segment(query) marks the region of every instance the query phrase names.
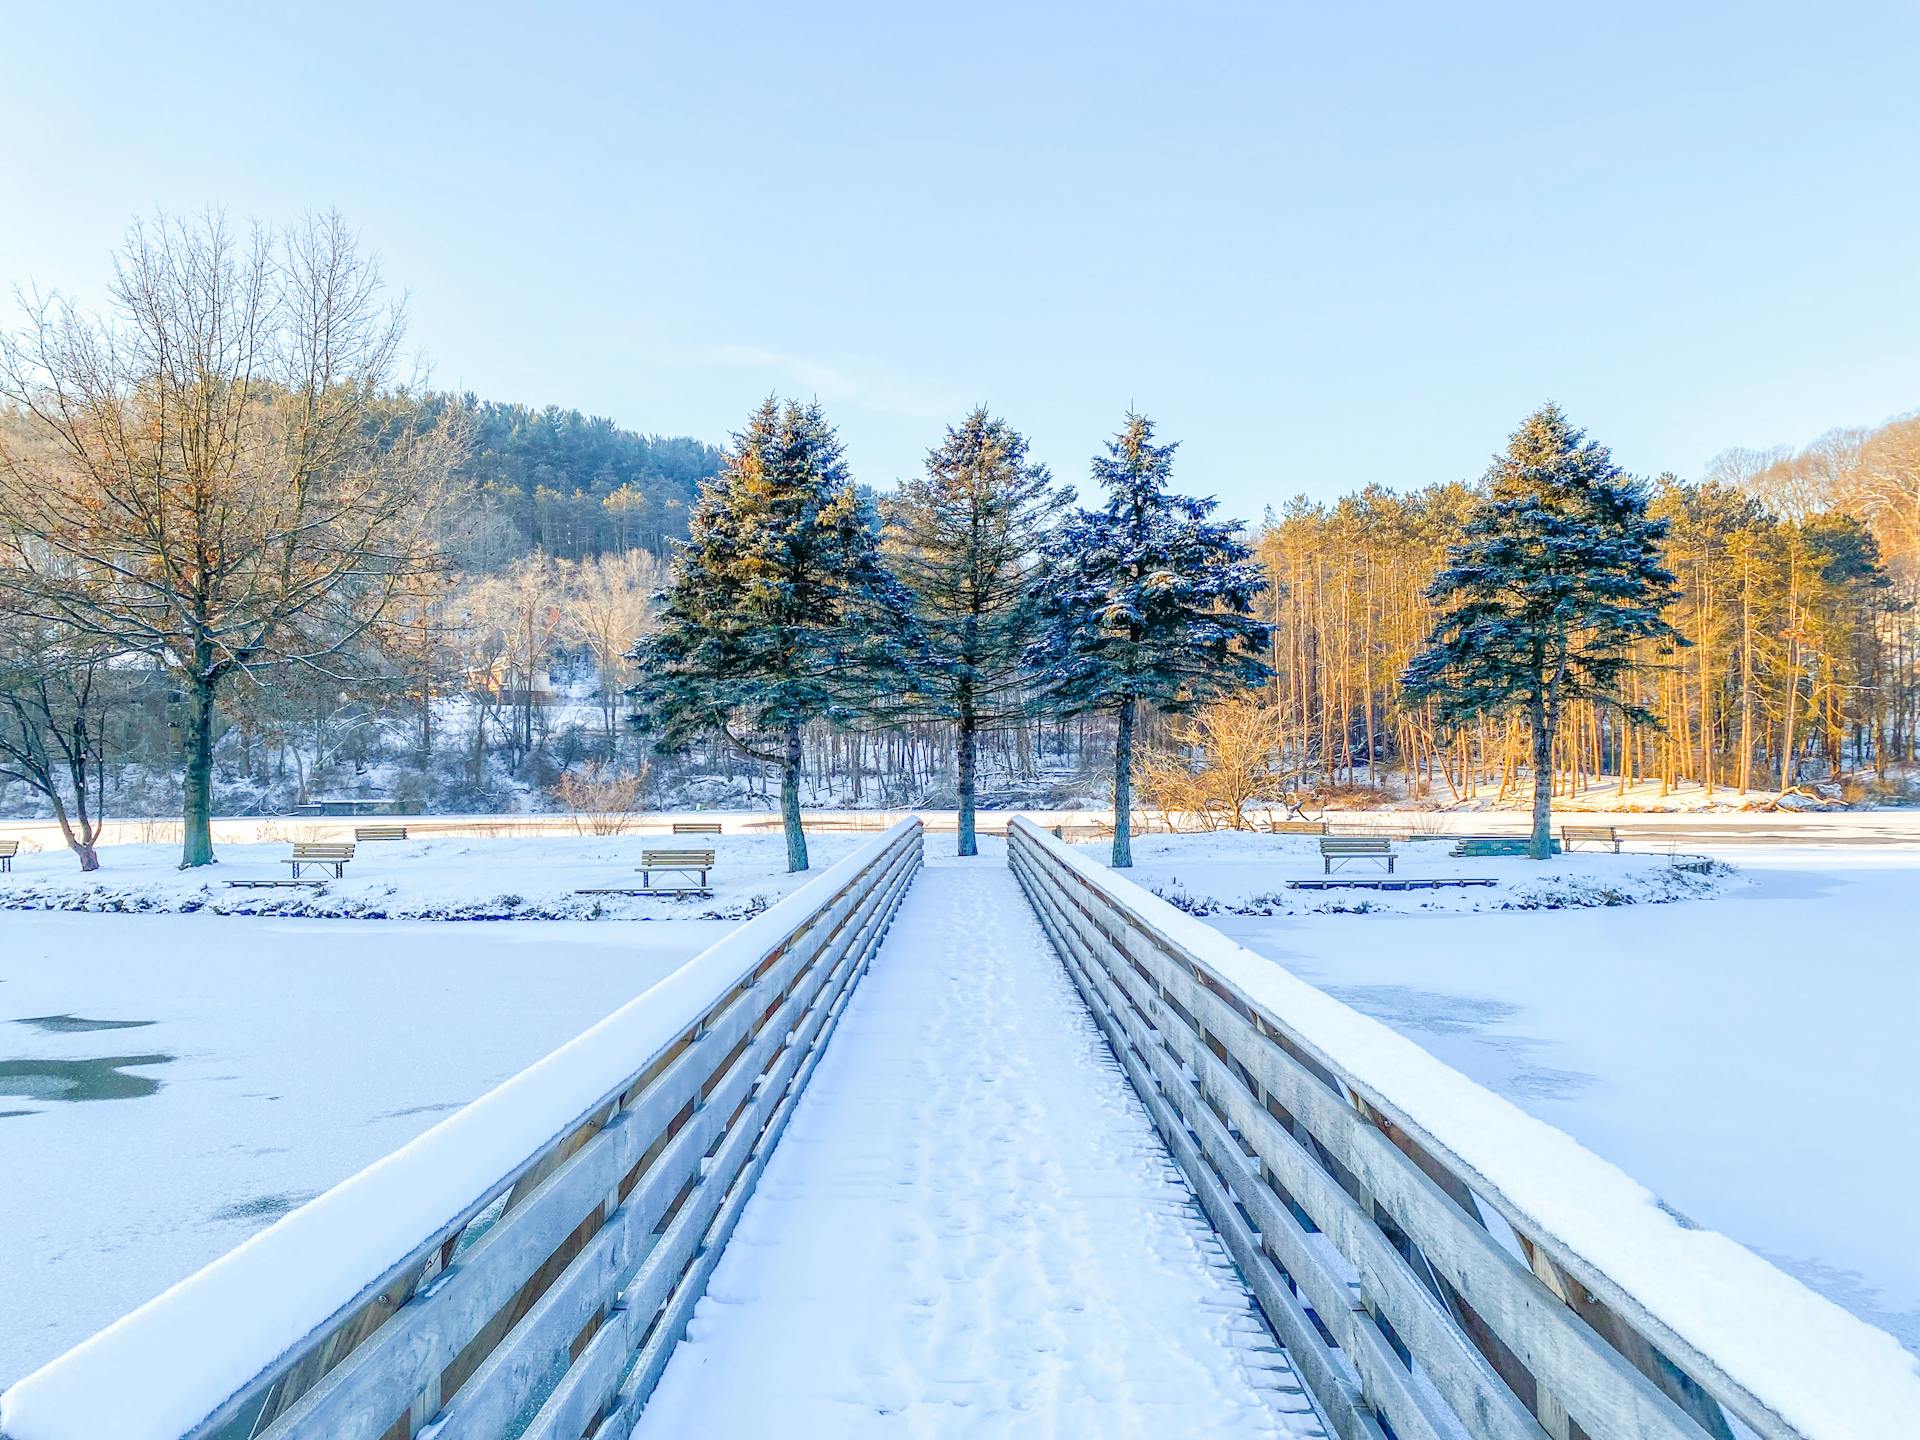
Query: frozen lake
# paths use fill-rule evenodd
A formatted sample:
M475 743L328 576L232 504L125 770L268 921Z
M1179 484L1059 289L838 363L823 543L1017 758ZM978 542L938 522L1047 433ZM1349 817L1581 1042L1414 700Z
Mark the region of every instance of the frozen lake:
M1614 909L1449 916L1330 915L1286 918L1206 917L1226 933L1391 1027L1619 1166L1687 1217L1732 1236L1920 1354L1920 1249L1912 1238L1913 1195L1920 1190L1920 1048L1913 1036L1920 995L1920 847L1742 849L1723 851L1752 881L1723 899Z
M731 929L729 921L447 923L8 911L0 925L0 1385L25 1373L566 1041ZM1752 881L1722 898L1663 905L1524 913L1209 917L1210 922L1394 1028L1617 1164L1696 1221L1728 1233L1920 1352L1920 1257L1907 1232L1920 1169L1908 1138L1920 1133L1920 1061L1910 1031L1920 1007L1920 846L1728 849ZM1195 891L1239 884L1231 858L1197 848L1165 864Z
M306 1200L369 1164L586 1028L732 928L727 921L457 923L254 919L195 914L134 916L11 911L0 915L0 1387L61 1352Z

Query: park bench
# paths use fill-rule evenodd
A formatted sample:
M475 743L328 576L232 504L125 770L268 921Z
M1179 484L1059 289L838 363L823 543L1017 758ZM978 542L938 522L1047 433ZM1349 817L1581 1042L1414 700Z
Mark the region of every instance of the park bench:
M0 872L11 872L13 859L18 853L20 841L16 840L0 841Z
M317 886L321 881L302 878L301 871L306 866L332 866L336 880L344 877L344 865L354 857L355 844L350 842L295 842L292 855L281 862L293 866L291 879L267 878L248 878L225 881L228 888L279 888Z
M708 876L716 858L713 850L680 849L676 850L643 850L640 870L643 890L662 893L694 893L710 891ZM655 870L691 879L697 873L698 883L672 887L656 886L650 877Z
M719 822L676 822L671 824L671 834L678 835L709 834L717 835L723 833L722 826Z
M1331 874L1337 863L1341 865L1360 859L1372 860L1383 864L1390 875L1393 871L1396 859L1391 840L1385 837L1323 835L1319 841L1319 851L1323 859L1323 873Z
M408 828L403 825L356 826L354 833L356 842L386 841L404 841L408 839Z
M1269 833L1282 834L1302 834L1325 835L1329 832L1329 824L1326 820L1283 819L1276 821L1270 821L1268 827Z
M1570 852L1577 844L1586 843L1610 845L1614 854L1620 853L1621 843L1615 826L1585 826L1563 825L1561 833L1563 847Z
M291 856L282 862L291 865L293 879L300 880L303 866L332 867L335 879L343 878L345 864L353 859L356 845L351 842L309 842L294 844Z

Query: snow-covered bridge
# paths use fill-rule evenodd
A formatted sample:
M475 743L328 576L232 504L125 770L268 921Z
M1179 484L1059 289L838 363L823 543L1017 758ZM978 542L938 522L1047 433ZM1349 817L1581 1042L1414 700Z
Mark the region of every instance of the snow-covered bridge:
M1718 1235L1686 1227L1619 1172L1382 1029L1022 822L1002 857L922 865L920 828L909 820L789 897L560 1051L19 1384L0 1399L7 1440L172 1440L176 1437L563 1437L791 1435L1330 1435L1360 1437L1858 1437L1920 1433L1920 1378L1899 1346Z

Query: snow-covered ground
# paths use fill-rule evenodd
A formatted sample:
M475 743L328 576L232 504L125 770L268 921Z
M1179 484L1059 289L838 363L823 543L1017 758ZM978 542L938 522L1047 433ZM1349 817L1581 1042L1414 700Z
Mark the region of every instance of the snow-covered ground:
M1920 1191L1920 1051L1912 1035L1920 994L1914 935L1920 934L1920 847L1744 848L1722 853L1739 864L1745 882L1717 900L1617 909L1464 915L1207 916L1209 923L1349 1004L1381 1019L1440 1058L1574 1137L1658 1193L1674 1210L1740 1241L1920 1354L1920 1247L1913 1242L1913 1196ZM1218 860L1197 856L1161 867L1197 893L1236 885Z
M1246 1293L1034 920L997 846L974 862L930 857L795 1112L636 1433L643 1436L994 1437L1305 1436L1323 1433L1284 1357L1273 1349Z
M1631 849L1660 853L1712 843L1817 844L1920 844L1920 807L1763 813L1728 810L1607 814L1602 822L1617 827ZM520 839L541 836L579 839L579 821L571 815L554 813L449 813L395 817L221 817L212 822L214 840L223 857L231 846L263 843L284 847L290 840L351 840L356 825L400 822L421 838ZM1426 834L1524 834L1528 817L1517 811L1426 811L1376 808L1332 811L1332 819L1340 828ZM777 833L779 821L768 809L685 807L635 813L622 843L671 844L670 823L689 819L722 824L727 836ZM805 810L809 834L832 834L837 826L877 833L909 813L923 818L932 833L954 830L954 810L922 807L909 809ZM53 820L17 816L0 819L0 840L16 839L27 857L53 851L55 872L76 868ZM168 856L177 856L181 824L175 817L111 819L105 823L107 845L156 844ZM1021 814L1043 825L1110 825L1110 806L1072 809L982 809L979 817L982 833L1003 833L1012 815ZM1556 827L1575 813L1556 805ZM1136 816L1136 824L1159 823L1158 817ZM1177 828L1196 831L1201 826L1184 821Z
M19 856L12 874L0 875L0 909L50 909L121 913L211 913L341 918L471 920L746 918L809 878L787 873L784 840L777 833L680 836L634 833L610 837L547 835L511 838L448 836L361 844L338 881L325 869L307 868L305 877L322 883L304 888L235 888L233 880L287 880L291 845L287 841L220 845L217 866L188 871L179 870L177 845L121 844L103 848L101 870L84 875L66 851L50 849ZM637 886L642 853L649 849L712 849L711 895L666 898L579 894L584 888ZM857 846L859 835L830 833L808 839L814 874ZM678 884L687 877L670 873L655 880Z
M0 914L0 1386L51 1358L313 1196L371 1163L593 1024L733 927L729 922L689 920L631 926L572 922L488 925L9 912Z
M1727 866L1705 862L1699 855L1574 852L1544 866L1525 858L1452 858L1447 839L1422 837L1393 843L1394 870L1367 858L1342 861L1331 875L1326 874L1316 837L1223 831L1180 835L1142 835L1134 838L1132 880L1193 914L1462 913L1484 911L1616 906L1700 899L1723 892L1739 882ZM1491 880L1491 885L1398 891L1368 888L1366 882L1440 878ZM1358 881L1348 889L1289 889L1289 881ZM1104 859L1112 842L1094 841L1085 847Z

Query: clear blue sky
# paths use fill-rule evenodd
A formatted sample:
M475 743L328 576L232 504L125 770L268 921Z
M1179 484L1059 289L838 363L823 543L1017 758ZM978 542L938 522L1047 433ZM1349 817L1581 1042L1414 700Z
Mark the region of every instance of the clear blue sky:
M843 430L858 475L882 486L918 462L945 422L981 399L1030 433L1038 452L1072 481L1131 402L1183 443L1182 480L1248 516L1288 496L1473 476L1524 412L1551 396L1636 471L1696 473L1722 447L1797 441L1920 406L1920 5L1799 5L737 4L639 5L17 5L0 20L0 276L97 294L111 249L136 213L219 204L238 217L339 206L411 294L412 332L443 386L608 414L631 427L723 439L767 391L817 395Z

